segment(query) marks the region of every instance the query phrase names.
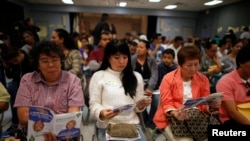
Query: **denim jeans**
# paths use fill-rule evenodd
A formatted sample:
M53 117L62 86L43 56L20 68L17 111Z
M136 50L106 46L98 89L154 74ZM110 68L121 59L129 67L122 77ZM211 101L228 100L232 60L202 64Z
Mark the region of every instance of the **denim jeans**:
M98 141L106 141L106 129L102 128L97 128L96 126L97 130ZM137 141L146 141L147 140L141 128L141 125L136 125L138 130L141 137L140 139L134 140Z

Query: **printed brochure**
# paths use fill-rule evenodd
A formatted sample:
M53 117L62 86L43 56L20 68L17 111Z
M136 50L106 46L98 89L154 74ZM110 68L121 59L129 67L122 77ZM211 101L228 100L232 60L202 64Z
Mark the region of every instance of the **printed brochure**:
M223 97L223 93L219 93L221 92L217 93L213 93L207 96L208 97L203 97L199 98L186 100L183 105L181 109L183 109L195 107L201 105L206 105L210 102L217 99L221 99Z
M113 108L113 112L119 112L120 111L122 113L126 113L132 111L141 101L150 99L152 98L148 96L144 96L144 97L140 99L140 100L135 103L137 104L129 104L117 107L115 107Z
M76 138L81 135L80 131L80 128L82 116L82 111L71 113L59 114L55 114L51 109L43 107L37 106L30 106L29 112L28 127L28 133L27 137L28 141L40 141L45 140L47 132L48 133L52 133L56 137L58 141L64 141Z

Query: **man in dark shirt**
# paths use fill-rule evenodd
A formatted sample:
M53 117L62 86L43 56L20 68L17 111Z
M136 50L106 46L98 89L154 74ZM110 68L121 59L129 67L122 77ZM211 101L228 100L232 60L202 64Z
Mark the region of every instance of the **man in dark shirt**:
M111 32L110 29L108 22L107 22L109 18L109 15L107 13L103 13L105 14L102 14L101 20L99 22L95 27L92 34L94 38L94 45L97 46L100 39L100 36L103 31L106 31Z

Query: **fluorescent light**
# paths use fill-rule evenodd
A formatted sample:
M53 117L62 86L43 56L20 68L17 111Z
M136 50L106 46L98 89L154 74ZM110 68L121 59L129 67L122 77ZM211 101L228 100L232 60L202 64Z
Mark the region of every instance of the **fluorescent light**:
M209 6L210 6L222 3L224 1L220 0L214 0L212 1L211 1L204 3L204 5Z
M177 8L177 5L168 5L164 8L167 9L172 9Z
M63 3L68 4L74 4L73 0L62 0Z
M127 4L127 2L120 2L119 1L118 6L123 7L125 7Z
M149 0L149 2L160 2L162 0Z

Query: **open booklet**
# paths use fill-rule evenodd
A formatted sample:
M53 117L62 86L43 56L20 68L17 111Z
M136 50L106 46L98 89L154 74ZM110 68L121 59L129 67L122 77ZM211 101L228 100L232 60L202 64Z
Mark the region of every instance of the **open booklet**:
M147 100L152 98L148 96L145 96L139 100L134 104L129 104L117 107L115 107L113 108L113 112L119 112L120 110L121 114L124 114L133 110L138 104L144 100Z
M43 107L37 106L30 106L29 111L28 128L28 132L27 139L30 141L40 141L45 140L45 134L49 132L55 135L58 141L68 140L71 139L76 138L81 135L80 134L80 128L82 116L82 111L71 113L59 114L55 114L51 109Z
M181 108L181 109L185 109L195 107L201 105L207 105L208 103L214 101L212 100L221 99L223 97L223 93L219 92L217 93L213 93L205 97L201 97L199 98L186 100Z

